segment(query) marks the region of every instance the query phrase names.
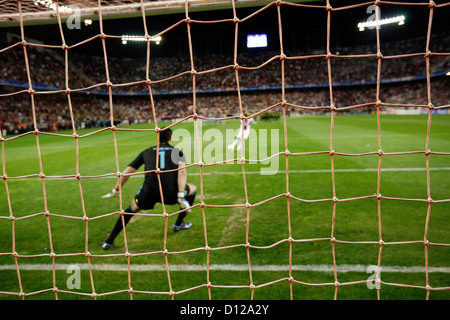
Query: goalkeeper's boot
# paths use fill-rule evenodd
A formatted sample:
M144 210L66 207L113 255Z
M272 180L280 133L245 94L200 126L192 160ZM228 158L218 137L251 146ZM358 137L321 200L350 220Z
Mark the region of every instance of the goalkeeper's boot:
M102 246L103 251L104 250L107 250L112 247L112 244L110 244L106 242L104 242Z
M179 226L178 226L174 224L173 226L173 230L176 232L182 230L191 228L192 224L193 223L188 222L184 222Z

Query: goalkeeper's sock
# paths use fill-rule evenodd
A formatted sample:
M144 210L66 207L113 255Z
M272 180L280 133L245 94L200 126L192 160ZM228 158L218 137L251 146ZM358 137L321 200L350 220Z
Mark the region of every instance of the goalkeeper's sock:
M179 213L178 217L175 223L176 226L182 226L180 225L184 222L183 221L187 214L185 210L184 212Z
M193 194L190 195L185 197L185 198L188 202L190 205L191 206L192 206L195 200L196 195L197 191L197 189L194 193L193 191Z
M134 215L124 215L124 223L122 222L122 218L120 216L118 219L110 235L106 241L105 242L111 245L112 245L115 239L120 232L123 228L123 224L126 226L129 221L133 216ZM130 213L134 213L131 208L131 206L130 206L123 212Z

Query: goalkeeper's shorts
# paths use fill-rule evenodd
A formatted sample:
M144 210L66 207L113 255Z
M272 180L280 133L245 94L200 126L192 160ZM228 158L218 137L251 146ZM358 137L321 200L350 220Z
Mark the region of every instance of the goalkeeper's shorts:
M137 193L135 197L135 201L137 206L141 209L146 210L153 209L156 203L162 203L162 201L159 189L153 188L145 184L143 184ZM166 192L165 193L163 189L163 198L164 204L173 205L178 204L177 199L177 192ZM187 184L184 193L186 197L189 193L190 189Z

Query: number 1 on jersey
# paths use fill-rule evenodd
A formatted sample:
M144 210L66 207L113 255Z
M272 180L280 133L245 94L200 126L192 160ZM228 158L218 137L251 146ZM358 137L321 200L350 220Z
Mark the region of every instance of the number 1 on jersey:
M160 158L160 162L159 165L160 169L165 169L165 152L163 151L159 151Z

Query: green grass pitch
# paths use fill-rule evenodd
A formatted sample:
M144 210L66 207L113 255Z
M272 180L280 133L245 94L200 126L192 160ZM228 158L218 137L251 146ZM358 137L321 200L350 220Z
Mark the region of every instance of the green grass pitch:
M30 265L52 266L49 232L45 210L42 178L36 177L15 180L10 178L40 173L35 135L31 135L4 142L2 161L5 165L14 221L14 237L4 181L0 185L0 299L19 299L20 288L12 251L14 238L23 292L29 295L24 299L55 299L54 286L58 287L58 299L92 299L93 286L97 294L117 292L97 299L130 299L129 280L134 291L133 299L170 299L168 274L165 270L127 271L92 270L92 281L88 270L80 270L80 288L68 289L68 270L25 269ZM168 217L167 244L167 261L172 266L206 266L205 236L211 249L232 248L209 251L211 265L248 266L250 257L255 299L290 299L289 270L256 270L256 266L289 266L289 226L286 196L263 202L286 192L286 156L280 155L270 163L244 164L250 209L248 243L259 248L246 249L247 207L205 207L205 220L198 205L186 219L194 224L190 230L174 233L171 228L176 216ZM67 137L39 135L40 147L50 225L51 239L57 265L86 264L86 236L92 265L127 265L123 232L109 251L101 250L102 241L107 237L118 216L106 214L120 211L119 199L100 199L113 187L116 178L102 175L117 172L113 134L110 130L87 136L88 129L79 131L79 171L82 177L94 177L81 180L84 204L89 221L87 234L85 221L70 218L84 216L77 178L54 179L50 176L76 175L76 142L69 131ZM288 151L300 154L289 156L289 192L296 198L307 200L331 199L333 195L330 154L303 154L330 150L330 115L317 117L287 118ZM381 266L425 267L424 243L411 243L424 240L428 203L424 201L408 201L381 199L381 238L386 244L382 249ZM373 197L349 201L337 201L334 237L341 242L335 243L336 264L355 266L377 265L380 248L375 242L379 240L377 199ZM384 197L427 200L426 156L422 153L383 155L380 192ZM378 154L353 156L334 155L336 197L340 200L376 195ZM157 265L165 267L164 247L165 217L144 215L132 218L126 230L131 265ZM203 201L208 205L224 205L245 204L246 200L241 163L237 162L203 167ZM358 154L378 151L377 115L335 116L333 147L336 153ZM381 146L384 153L415 151L425 151L428 116L403 116L381 115ZM290 198L290 228L293 240L330 239L332 231L333 201L307 202ZM381 271L380 299L426 299L426 272L385 272ZM335 273L328 271L301 271L293 269L293 278L292 291L294 299L333 299L335 292ZM251 299L249 269L222 270L212 269L209 275L212 299ZM188 270L170 271L170 283L177 299L209 299L206 270ZM292 242L292 266L334 265L331 240ZM364 270L346 272L338 270L337 279L340 285L336 299L377 299L377 290L368 288L365 282L372 274ZM146 131L116 131L120 171L143 149L156 143L156 134ZM431 196L433 200L450 199L450 156L430 154L429 159ZM450 244L450 202L432 203L427 238L431 243ZM232 120L223 123L206 123L202 125L203 152L225 160L227 144L214 140L228 129L238 129L238 121ZM449 116L432 115L429 147L432 152L450 152ZM266 153L285 151L283 119L274 122L259 121L249 141L265 129L268 137L278 131L279 139L267 145ZM450 246L428 246L429 267L450 268ZM143 175L132 176L123 189L123 210L142 184ZM430 288L450 287L450 274L445 272L429 272ZM194 122L186 122L175 126L172 130L185 129L190 135L191 161L195 161ZM188 180L200 187L200 167L194 165L188 169ZM429 299L450 299L450 290L432 290ZM278 174L261 175L260 170L271 165L278 169ZM250 145L246 151L246 158L260 155ZM147 214L162 214L162 205L153 210L140 212ZM176 206L166 206L169 214L180 209ZM140 129L153 127L147 124L131 127ZM195 202L200 204L200 189ZM403 284L417 287L401 287L394 284ZM221 147L211 150L214 142Z

